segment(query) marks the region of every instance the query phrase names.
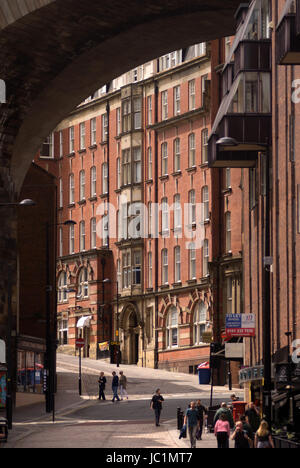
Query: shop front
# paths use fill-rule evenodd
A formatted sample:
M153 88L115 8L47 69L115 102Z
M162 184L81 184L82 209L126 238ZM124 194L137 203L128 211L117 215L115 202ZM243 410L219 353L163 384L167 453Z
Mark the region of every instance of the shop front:
M272 412L273 428L275 443L278 448L300 448L300 364L297 365L292 363L284 363L282 364L276 365L275 380L275 385L276 389L273 393L272 398Z
M25 337L19 337L17 347L17 393L27 393L43 395L44 391L43 385L44 379L44 363L46 347L43 341L38 339Z
M244 386L245 392L245 399L248 403L253 402L257 408L262 408L263 402L263 396L264 374L264 366L256 366L252 367L243 368L240 372L239 377L239 382L241 386Z

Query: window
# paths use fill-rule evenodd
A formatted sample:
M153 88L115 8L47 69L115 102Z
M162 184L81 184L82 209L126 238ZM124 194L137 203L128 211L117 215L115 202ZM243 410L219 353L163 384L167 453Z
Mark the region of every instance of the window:
M142 128L142 101L140 97L133 99L133 117L134 129L137 130Z
M206 164L208 161L208 129L204 129L202 132L202 164Z
M163 198L161 203L162 207L162 232L163 234L167 234L169 231L169 211L168 200L167 198Z
M127 203L123 203L121 207L121 212L120 216L121 222L121 239L127 239L128 237L128 214L129 206Z
M60 303L69 301L68 300L68 293L67 278L67 274L66 272L62 272L59 277L58 284L58 302Z
M181 202L181 198L180 194L176 194L174 197L174 230L181 230L182 226L182 213Z
M119 258L117 261L117 279L119 292L122 288L122 280L121 265L121 261Z
M153 288L153 261L152 252L149 252L148 255L148 289Z
M147 121L148 125L152 125L152 96L148 96L147 101Z
M74 174L70 174L69 179L69 203L70 205L75 203L75 179Z
M207 308L203 301L201 301L201 302L197 304L195 309L194 316L194 345L198 345L203 344L203 335L206 329L207 317Z
M163 249L162 252L162 283L163 285L168 284L168 251L167 249Z
M85 150L86 146L86 128L85 123L81 123L80 126L80 150Z
M80 172L80 177L79 175L80 183L80 201L84 201L85 199L85 171L83 170L81 171Z
M68 345L68 320L58 320L58 337L59 345L61 346Z
M63 133L61 130L59 133L59 139L60 153L60 157L63 157Z
M141 280L142 266L141 253L140 251L136 251L134 252L133 253L133 284L136 285L141 285Z
M61 226L59 229L59 256L62 257L63 255L63 229Z
M85 222L83 221L81 222L80 223L80 252L85 251L86 247L86 237L85 226Z
M106 248L109 244L109 219L107 215L102 217L102 246Z
M63 181L61 177L59 180L59 207L62 208L63 208Z
M117 108L116 113L116 134L118 137L121 133L121 108Z
M175 283L177 283L181 282L181 250L179 246L177 246L174 251L175 263Z
M194 242L189 245L189 279L191 280L195 280L196 278L196 250Z
M131 257L130 253L123 253L122 259L123 273L122 283L124 289L129 288L131 285Z
M226 234L226 252L229 253L231 252L231 213L229 212L228 211L225 215Z
M168 145L167 143L163 143L161 147L161 151L162 169L162 176L168 175Z
M82 298L88 298L89 296L89 289L88 272L87 268L82 268L79 275L78 290L78 296Z
M208 186L206 186L202 188L202 199L203 209L204 221L209 221L210 217L209 204L209 190Z
M108 192L108 165L106 162L102 164L102 194L107 194Z
M174 172L179 172L181 168L181 155L180 140L178 137L174 142Z
M133 152L134 172L134 183L141 183L142 181L142 163L141 158L142 160L141 153L141 147L137 147L133 148Z
M150 146L148 149L148 180L151 180L153 177L153 164L152 153L152 149Z
M161 95L162 103L162 120L167 120L168 118L168 91L166 90L167 91L163 91Z
M97 144L97 140L96 123L96 118L92 118L94 119L91 119L91 146L93 146Z
M225 171L225 189L228 190L231 188L231 170L230 168L226 168Z
M123 185L125 186L131 184L131 154L130 149L125 149L127 150L123 150L122 155L122 177Z
M91 249L95 249L97 245L97 229L96 218L92 218L91 221Z
M196 194L195 190L191 190L189 193L189 225L197 224L196 223Z
M53 134L49 135L43 144L41 149L40 152L40 157L43 158L49 158L53 159L54 157L54 134L52 133Z
M195 110L196 106L196 97L195 84L195 80L191 80L188 85L189 87L189 109L190 111Z
M205 105L205 96L207 91L208 75L203 75L201 78L202 97L202 107L206 106Z
M97 170L95 166L94 165L91 169L90 175L91 193L90 192L91 198L92 198L96 196L97 194Z
M176 307L172 306L168 314L167 319L167 323L166 342L167 348L171 348L179 346L178 345L178 311Z
M195 57L200 56L202 56L206 54L206 42L201 43L197 44L195 46Z
M74 152L75 150L75 133L74 126L73 126L69 128L69 133L70 147L69 145L70 154Z
M206 239L205 238L203 245L203 277L205 277L209 275L209 241Z
M74 225L70 225L69 230L69 252L71 255L75 253L75 227Z
M174 89L174 114L175 116L180 114L180 109L181 91L180 86L176 86Z
M270 74L266 73L248 72L240 74L237 84L238 88L229 108L229 113L271 113L271 87Z
M232 302L233 294L233 282L232 278L227 278L226 281L226 292L227 310L227 314L229 315L233 313L233 300Z
M107 142L108 138L108 114L106 113L102 115L102 142Z
M159 62L159 71L163 71L176 66L181 63L182 63L182 50L178 50L160 57Z
M191 168L195 166L196 164L196 157L195 138L195 134L193 133L189 135L189 167Z
M122 105L122 123L123 131L124 133L132 131L131 130L131 100L129 99L127 100L125 100Z
M117 168L117 189L120 189L121 185L121 163L120 158L117 158L116 164Z

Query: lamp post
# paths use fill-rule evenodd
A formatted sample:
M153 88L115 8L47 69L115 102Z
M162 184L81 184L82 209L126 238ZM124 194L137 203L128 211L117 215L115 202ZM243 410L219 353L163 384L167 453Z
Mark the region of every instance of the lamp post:
M45 368L47 381L46 390L46 413L52 413L53 417L53 422L55 422L55 395L56 379L55 364L56 342L56 316L57 312L55 307L55 313L54 317L53 328L51 326L51 294L53 290L50 277L50 227L67 226L73 226L77 224L75 221L69 220L62 223L56 223L54 224L46 223L46 343ZM55 244L55 265L56 263L56 258L57 254L56 249L56 241ZM56 298L55 303L56 305Z
M10 267L8 267L8 275L7 298L7 332L6 345L7 367L7 384L6 407L6 416L8 423L8 429L12 430L13 406L13 399L12 392L13 394L12 382L13 376L12 367L12 330L13 324L12 301L12 271ZM20 202L14 203L0 203L0 207L32 207L37 204L31 199L27 199Z
M119 344L118 343L117 362L117 367L120 367L120 334L119 315L119 285L118 281L114 282L107 278L102 281L103 287L103 292L104 290L104 284L114 284L116 285L116 289L117 295L116 293L117 313L117 323L116 336L117 340L116 340ZM103 318L104 316L104 309L103 311ZM104 292L103 295L104 297ZM103 306L104 308L104 303Z

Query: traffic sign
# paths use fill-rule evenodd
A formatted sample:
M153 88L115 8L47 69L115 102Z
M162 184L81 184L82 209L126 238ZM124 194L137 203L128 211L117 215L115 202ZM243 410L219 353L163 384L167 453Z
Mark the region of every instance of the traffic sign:
M85 345L85 340L82 338L78 338L77 340L76 338L75 345L76 343L76 348L80 348L79 349L84 347Z

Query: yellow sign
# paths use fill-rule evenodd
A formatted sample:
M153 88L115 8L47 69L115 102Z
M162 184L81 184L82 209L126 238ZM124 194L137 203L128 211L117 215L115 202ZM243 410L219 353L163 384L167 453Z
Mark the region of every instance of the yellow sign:
M101 352L105 351L109 351L110 343L108 342L102 342L104 343L99 343L99 349Z

